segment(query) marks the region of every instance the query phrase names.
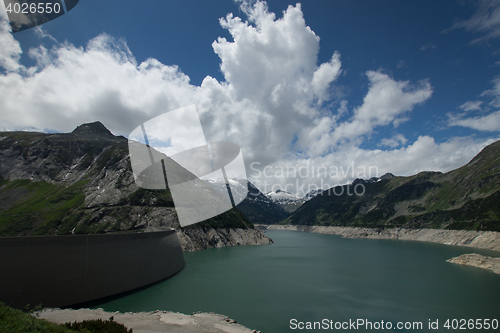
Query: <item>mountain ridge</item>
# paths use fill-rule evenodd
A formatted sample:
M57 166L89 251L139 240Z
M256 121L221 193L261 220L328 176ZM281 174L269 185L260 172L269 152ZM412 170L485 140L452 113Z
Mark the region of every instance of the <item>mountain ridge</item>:
M114 232L143 229L147 227L169 227L180 230L179 222L169 190L148 190L138 187L135 182L128 154L128 140L120 136L115 136L100 122L79 125L72 133L0 132L0 236L8 236L80 234ZM234 208L218 216L187 228L206 230L221 228L234 228L253 229L253 226L239 210ZM221 236L224 240L216 244L230 243L227 239ZM209 239L205 242L209 247Z
M143 228L148 225L179 228L172 198L168 190L160 191L147 190L137 187L131 169L126 138L114 135L100 122L79 125L72 133L0 132L0 235L28 235L111 232ZM234 209L199 225L206 228L221 226L251 228L253 223L266 223L375 227L440 228L482 230L499 230L500 211L496 207L500 194L500 140L486 147L465 165L446 173L426 171L407 177L401 177L390 174L367 180L357 179L351 184L307 194L296 210L287 211L252 184L247 182L248 197ZM355 186L361 186L366 191L363 196L348 196Z
M497 204L500 200L500 140L486 147L466 165L446 173L426 171L407 177L386 177L375 182L356 180L351 185L336 186L307 201L280 224L385 228L431 228L500 231L500 209ZM356 185L363 185L364 192L362 196L350 195Z

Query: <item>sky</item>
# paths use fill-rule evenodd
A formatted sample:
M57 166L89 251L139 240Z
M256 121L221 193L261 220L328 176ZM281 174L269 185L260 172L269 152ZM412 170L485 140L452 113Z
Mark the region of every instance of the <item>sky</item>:
M484 147L500 138L500 1L468 1L398 0L362 1L311 0L301 3L290 1L151 1L146 2L81 0L70 12L38 27L14 33L4 18L0 26L0 131L22 130L52 132L69 132L82 123L100 121L116 135L127 136L142 123L173 110L195 104L207 142L233 142L240 146L245 161L247 177L264 192L280 189L301 195L317 188L325 188L391 172L399 176L412 175L422 171L450 171L467 163ZM0 4L0 16L6 18L5 8Z

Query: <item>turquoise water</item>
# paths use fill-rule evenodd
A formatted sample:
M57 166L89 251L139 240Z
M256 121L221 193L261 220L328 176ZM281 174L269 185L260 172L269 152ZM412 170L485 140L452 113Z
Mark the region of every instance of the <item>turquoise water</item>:
M500 319L500 276L486 270L447 263L446 259L465 253L473 252L498 256L497 252L475 250L468 248L420 242L388 240L346 239L336 236L287 231L268 231L267 235L274 240L275 244L260 246L247 246L213 249L184 254L186 263L185 269L173 277L151 287L97 306L109 311L141 311L170 310L189 314L198 311L221 313L234 319L247 327L269 333L308 331L312 330L291 329L291 319L306 323L328 319L332 324L360 320L370 321L374 332L377 324L391 322L394 331L418 331L394 329L398 322L423 323L421 332L428 331L429 320L438 322L439 332L452 331L443 327L447 319ZM360 331L367 326L358 326Z

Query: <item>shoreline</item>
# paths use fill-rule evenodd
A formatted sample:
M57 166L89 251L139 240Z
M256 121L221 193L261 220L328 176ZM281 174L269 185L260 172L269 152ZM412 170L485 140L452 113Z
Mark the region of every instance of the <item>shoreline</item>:
M487 257L476 253L467 253L447 260L447 262L456 264L477 267L490 270L495 273L500 275L500 258Z
M35 316L40 319L44 319L53 323L62 324L69 322L98 319L107 320L112 316L114 321L125 325L128 329L132 329L134 333L157 333L161 332L182 333L201 333L205 332L224 333L260 333L260 331L250 329L238 323L234 320L226 316L214 313L197 312L190 315L169 311L135 312L129 312L123 313L117 312L106 312L102 308L94 309L70 309L46 308L40 311L34 313Z
M325 226L289 225L265 225L261 224L255 226L262 226L270 230L290 230L324 234L330 234L343 236L345 238L391 239L423 241L438 243L446 245L454 245L471 247L475 248L500 252L500 232L488 231L455 230L439 229L408 229L404 228L392 229L381 229L353 227Z
M183 252L191 252L213 248L217 248L231 246L254 245L264 245L273 243L272 239L268 237L257 228L249 228L245 229L239 228L210 228L205 230L199 229L180 229L176 230Z
M326 226L288 225L268 225L260 224L255 226L262 229L275 230L288 230L324 234L338 235L347 238L388 239L421 241L437 243L447 245L451 245L464 246L479 249L497 251L500 257L500 232L490 231L455 230L439 229L408 229L404 228L392 229L383 229L352 227ZM472 266L490 270L496 274L500 274L500 258L488 257L483 256L475 254L465 254L446 261L451 263Z

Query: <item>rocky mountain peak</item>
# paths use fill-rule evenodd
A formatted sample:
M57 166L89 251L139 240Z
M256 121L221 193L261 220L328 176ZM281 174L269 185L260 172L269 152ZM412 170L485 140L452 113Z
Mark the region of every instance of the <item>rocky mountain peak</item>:
M388 179L395 177L392 173L387 173L385 174L379 178L377 177L371 177L370 179L366 180L358 178L353 181L352 184L353 185L362 184L366 184L373 183L377 182L381 180Z
M83 124L79 126L74 130L70 133L80 135L98 135L103 136L114 137L114 136L99 120L95 122Z

